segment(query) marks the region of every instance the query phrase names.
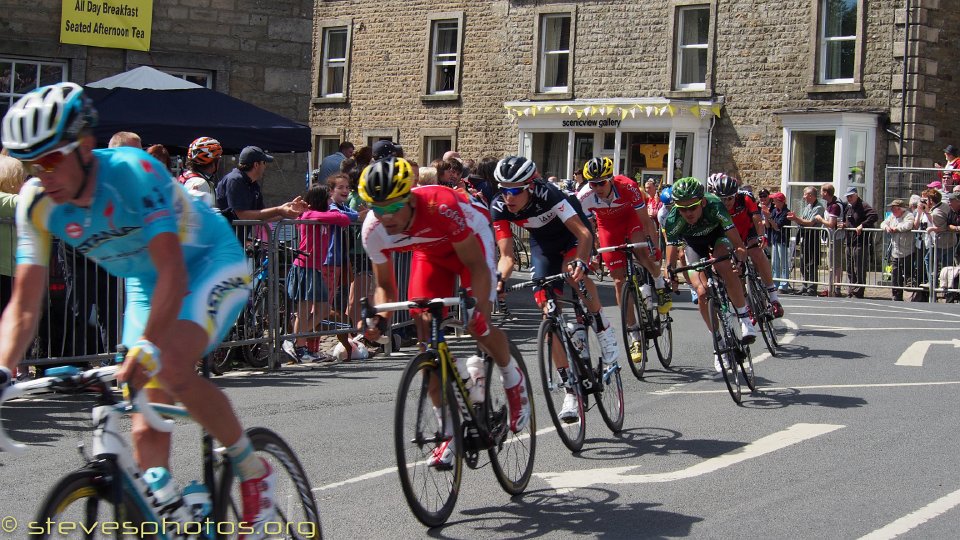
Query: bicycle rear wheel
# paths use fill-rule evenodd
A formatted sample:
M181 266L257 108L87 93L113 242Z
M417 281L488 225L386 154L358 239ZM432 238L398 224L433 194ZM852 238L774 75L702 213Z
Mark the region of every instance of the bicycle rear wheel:
M721 363L721 369L726 385L731 396L736 403L741 404L741 386L735 351L736 347L733 341L735 337L725 315L721 312L721 308L715 298L709 298L708 303L708 311L713 331L713 341L715 353L719 356Z
M621 291L620 307L623 342L626 353L626 363L630 366L630 370L638 380L642 380L649 354L645 320L645 309L642 300L632 282L625 282ZM632 315L633 324L627 322Z
M538 333L538 361L541 373L542 387L551 419L561 440L567 448L573 452L581 451L585 437L585 417L586 399L578 382L575 364L569 361L568 374L566 381L559 373L554 356L553 343L554 339L562 342L559 332L551 319L542 320ZM561 419L559 415L568 394L574 396L570 399L575 400L576 416L568 419Z
M754 367L752 359L752 355L749 346L743 346L741 354L738 357L738 362L740 369L740 371L751 393L755 393L757 390Z
M673 349L672 318L669 314L665 315L659 313L655 315L654 323L659 329L659 335L655 338L654 343L658 358L662 366L666 369L670 369L672 361Z
M776 357L777 353L777 347L773 328L771 323L772 319L772 311L770 304L768 293L755 274L750 274L747 280L747 298L756 323L760 330L766 346L771 355Z
M110 501L109 491L113 488L104 472L89 468L85 468L70 473L59 480L45 498L35 522L43 531L30 538L64 538L59 531L60 523L78 532L78 536L86 539L125 538L142 538L143 524L146 520L132 497L123 493L122 502L116 507ZM104 533L102 525L109 523L119 523L119 530ZM93 531L87 535L80 535L80 528ZM119 477L114 476L114 481L120 481Z
M408 364L403 373L397 396L394 425L394 444L400 481L407 503L417 519L429 527L439 526L446 522L452 512L458 497L462 473L463 457L463 444L459 412L454 407L453 392L448 382L442 389L441 412L437 414L429 390L432 384L436 390L434 394L440 396L440 373L434 353L426 352L418 355ZM446 441L455 446L455 455L450 467L430 467L427 462ZM448 424L446 435L439 419L445 417Z
M295 453L279 435L265 427L254 427L245 430L255 453L267 462L275 474L274 501L277 513L275 518L263 528L267 537L304 540L323 538L319 511L307 476ZM240 482L235 478L233 468L227 465L220 477L220 487L218 491L218 502L215 508L215 522L239 524L242 520ZM220 526L220 538L234 538L238 536L222 534L224 528ZM242 532L239 527L234 527L236 533Z
M586 368L593 370L596 379L601 388L594 396L596 400L600 414L608 428L615 434L621 431L624 418L624 407L622 383L619 364L615 362L608 366L604 364L598 337L593 324L588 324L586 328L588 347L591 356Z
M490 358L486 363L486 398L487 424L497 442L488 452L495 475L502 488L511 495L522 493L528 485L532 473L536 447L536 426L534 409L532 384L520 352L511 341L509 344L511 356L516 362L522 373L530 408L529 420L524 428L515 433L511 431L509 423L510 413L505 389L498 369L494 367L494 362Z

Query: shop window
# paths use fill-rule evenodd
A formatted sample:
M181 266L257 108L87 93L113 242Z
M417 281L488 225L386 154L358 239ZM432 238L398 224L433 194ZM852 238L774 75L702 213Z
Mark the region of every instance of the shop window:
M436 14L431 16L427 81L427 95L456 95L459 90L459 77L461 65L461 52L463 21L463 14Z
M424 163L428 164L437 159L441 159L445 153L453 149L453 141L452 137L424 137L424 144L425 158Z
M819 0L820 12L819 41L819 82L823 84L852 83L855 79L855 67L857 63L857 52L859 0Z
M13 103L23 95L39 87L67 81L67 63L54 61L39 61L5 58L0 57L0 117L2 117Z
M173 76L209 89L214 89L214 73L210 71L187 70L172 68L165 68L159 67L158 70Z
M676 19L676 33L674 87L679 90L704 90L706 86L708 63L710 19L710 6L685 6L677 8Z
M544 178L551 176L556 176L560 178L571 178L567 170L567 161L569 136L567 132L532 133L532 151L531 156L540 174Z
M572 16L568 13L551 13L542 15L540 19L540 25L538 85L538 92L545 93L565 93L569 91L569 83L571 76L571 26Z
M321 35L321 61L319 77L319 98L345 98L348 84L348 59L350 36L350 27L345 25L323 27Z

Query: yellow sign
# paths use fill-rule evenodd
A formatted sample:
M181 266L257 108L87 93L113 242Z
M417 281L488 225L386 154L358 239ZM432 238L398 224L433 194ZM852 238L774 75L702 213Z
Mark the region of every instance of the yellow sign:
M152 25L152 0L62 0L62 9L60 43L102 47L149 51Z

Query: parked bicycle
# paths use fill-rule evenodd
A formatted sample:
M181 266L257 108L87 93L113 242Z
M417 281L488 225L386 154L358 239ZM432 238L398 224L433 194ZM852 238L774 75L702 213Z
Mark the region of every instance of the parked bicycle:
M469 387L473 381L462 379L444 337L443 312L445 307L459 306L463 319L476 302L462 288L457 297L414 300L381 304L371 307L366 299L362 300L364 314L420 308L428 310L431 315L431 336L426 350L413 358L403 372L397 396L394 425L394 442L400 481L407 502L417 519L429 527L443 525L451 514L459 494L463 461L473 470L480 466L480 453L486 450L496 478L506 492L514 496L524 491L531 477L536 446L535 413L531 399L529 423L518 433L511 432L507 396L499 374L494 374L494 363L490 355L482 354L485 379L482 402L471 399ZM448 440L455 446L455 458L450 466L431 465L427 462ZM533 395L529 376L519 350L510 342L510 353L522 372L528 396Z
M141 412L151 427L164 432L171 432L175 423L168 418L191 418L183 407L146 402L146 393L136 392L130 400L121 400L112 388L118 365L83 371L73 366L48 369L46 377L13 385L2 392L0 403L31 394L46 393L96 395L96 402L92 414L94 431L90 454L81 445L80 452L85 465L59 479L44 499L35 522L44 529L36 538L60 538L61 525L76 530L92 531L83 538L129 537L166 539L183 538L232 538L250 528L242 523L239 487L224 448L215 448L213 438L204 431L202 435L203 472L200 484L190 483L200 498L184 498L184 505L161 504L133 457L132 450L120 430L121 416ZM254 449L276 472L275 502L277 509L276 522L265 525L277 531L271 537L302 539L322 538L319 512L307 477L296 455L279 435L265 428L257 427L246 430ZM12 453L22 453L26 447L9 439L0 422L0 449ZM184 508L189 518L182 520Z
M742 266L740 273L749 307L755 323L760 330L767 348L771 355L775 357L779 346L776 329L774 323L776 318L768 291L761 281L758 271L752 259L748 257ZM759 241L753 239L747 247L749 249L757 245Z
M564 283L570 275L565 273L535 279L511 286L508 291L540 286L547 295L547 314L539 326L537 346L543 388L551 418L564 445L573 452L581 451L585 437L585 414L589 407L589 396L593 395L603 420L612 432L617 433L622 429L624 414L622 382L618 363L604 364L597 335L600 320L588 311L578 295L571 300L559 297L554 290L554 285ZM559 416L568 394L576 401L576 415L568 418ZM560 310L563 303L572 306L574 313L570 319ZM578 286L581 294L588 294L581 281Z
M619 251L626 255L626 279L621 291L620 306L623 337L623 342L631 370L637 379L642 379L647 363L651 342L663 367L669 370L672 360L672 317L668 314L659 314L656 303L654 279L644 267L638 263L634 250L646 248L653 257L653 249L647 241L598 249L599 253Z
M712 330L714 350L720 360L722 373L730 395L737 404L742 404L741 377L752 392L756 392L755 371L749 346L742 343L740 332L740 325L731 320L736 311L727 294L724 284L718 277L713 266L732 258L732 253L722 256L702 260L691 265L676 268L670 272L674 275L687 271L703 272L706 276L707 294L699 298L701 302L706 301L708 306L708 316Z

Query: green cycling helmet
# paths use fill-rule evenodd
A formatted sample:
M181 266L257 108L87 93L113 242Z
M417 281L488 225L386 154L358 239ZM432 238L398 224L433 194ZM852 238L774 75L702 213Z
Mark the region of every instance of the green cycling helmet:
M697 178L691 177L685 177L675 181L673 185L672 192L674 201L683 201L702 198L705 192L703 184Z

